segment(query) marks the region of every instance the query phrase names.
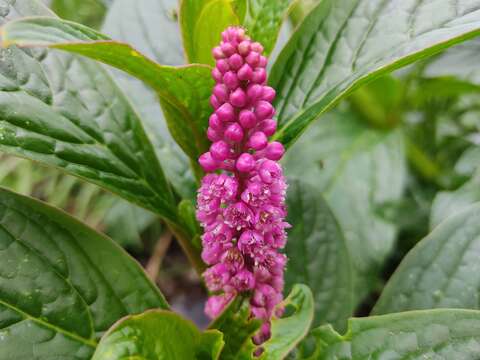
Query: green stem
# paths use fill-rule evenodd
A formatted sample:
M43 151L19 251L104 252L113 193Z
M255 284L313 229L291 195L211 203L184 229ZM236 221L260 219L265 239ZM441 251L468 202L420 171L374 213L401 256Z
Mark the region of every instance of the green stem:
M406 144L407 148L407 157L410 163L419 174L421 176L426 180L432 182L437 183L437 179L441 173L441 170L437 164L420 148L407 137L405 137Z

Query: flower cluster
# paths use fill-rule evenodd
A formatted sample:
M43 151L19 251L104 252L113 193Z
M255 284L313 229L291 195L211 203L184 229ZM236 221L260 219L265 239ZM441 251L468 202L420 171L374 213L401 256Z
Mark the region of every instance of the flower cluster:
M202 258L210 267L203 273L208 289L217 294L209 298L205 312L212 318L216 317L237 293L251 292L251 315L264 321L261 330L254 340L258 345L270 336L270 319L277 304L282 301L283 277L286 257L277 251L285 246L286 238L285 230L289 225L284 221L286 214L285 202L286 184L281 167L277 162L284 155L284 148L281 143L273 141L269 142L268 137L275 133L276 123L272 118L275 112L271 103L275 96L274 89L265 85L267 59L262 54L263 48L260 43L251 41L241 27L229 27L223 32L221 45L213 49L213 56L217 60L212 75L216 83L210 100L215 112L210 116L207 135L212 143L209 151L200 156L199 163L208 174L203 178L197 201L197 217L204 229Z

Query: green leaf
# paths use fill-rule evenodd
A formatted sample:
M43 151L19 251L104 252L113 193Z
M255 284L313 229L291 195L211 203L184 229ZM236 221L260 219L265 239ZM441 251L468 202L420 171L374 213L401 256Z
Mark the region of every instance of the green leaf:
M252 355L256 348L252 341L252 337L257 333L261 325L260 321L250 317L250 308L249 299L244 297L238 297L232 301L219 317L210 324L209 329L217 329L223 333L225 344L221 353L221 360L230 360L251 359Z
M454 191L445 191L437 193L432 204L430 219L430 228L433 229L444 220L453 215L464 210L473 204L480 201L480 173L479 173L458 189Z
M121 0L116 0L109 9L102 30L106 34L112 38L131 45L144 54L158 63L168 65L180 65L184 63L184 57L177 12L178 2L174 0L143 0L139 1ZM175 179L172 185L182 198L194 198L197 185L190 167L189 159L173 139L168 129L166 121L155 92L141 81L122 71L114 70L114 76L134 104L140 115L148 135L156 151L158 158L162 160L162 166L168 179Z
M243 25L247 30L248 34L253 40L261 43L264 47L265 54L269 55L272 51L275 45L281 26L287 15L287 10L292 1L293 0L279 0L275 1L267 0L248 0L248 9Z
M480 280L480 274L478 262L478 250L480 246L480 204L476 204L444 221L439 225L424 239L409 252L387 284L379 300L374 309L374 313L378 314L416 309L443 308L467 308L478 309L480 296L479 288Z
M200 154L207 150L209 142L205 135L211 110L208 100L213 84L210 74L210 68L202 65L192 65L181 67L162 66L156 63L138 52L128 44L111 41L104 35L79 24L46 17L38 17L18 20L8 23L3 29L3 36L4 42L21 46L39 46L56 48L80 54L118 68L138 78L153 88L159 96L172 135L182 148L191 158L196 160Z
M100 0L52 0L50 7L59 17L69 20L81 23L96 28L101 25L102 21L107 9L104 1Z
M152 310L142 314L127 317L121 320L104 335L94 355L92 360L140 359L157 359L180 360L192 359L203 360L217 360L223 345L222 334L214 329L201 333L194 324L171 312L162 310Z
M262 360L280 360L285 358L307 334L313 321L314 311L314 303L312 294L309 288L304 285L296 284L289 295L279 306L285 308L286 315L281 318L273 318L271 325L271 338L261 345L263 352L259 359Z
M320 122L316 123L286 155L283 161L286 174L302 174L302 180L313 186L324 197L338 222L347 242L347 246L352 259L355 272L356 303L372 288L385 260L392 250L397 231L396 227L377 212L383 205L400 199L404 190L406 177L405 152L402 134L399 130L387 131L371 129L349 111L335 111L328 115Z
M298 353L296 359L309 360L324 360L405 359L417 360L426 359L466 359L473 360L477 358L480 351L480 312L464 310L431 310L427 311L417 311L381 316L353 319L349 320L349 331L343 336L337 333L332 327L328 325L312 330L310 334L314 348Z
M148 280L140 266L110 239L94 231L61 211L32 199L0 188L0 359L90 359L99 337L118 319L129 314L139 313L151 308L168 308L166 302L156 287Z
M269 81L278 94L275 104L278 113L279 129L275 138L289 147L310 124L342 98L363 84L381 75L431 55L480 33L480 0L475 0L450 6L427 2L401 2L361 0L323 0L307 16L297 29L273 66Z
M214 65L214 60L210 51L221 41L221 32L229 26L240 24L239 17L235 12L235 2L231 0L182 0L180 8L180 21L185 51L187 58L190 63L200 63Z
M316 188L297 180L289 179L289 185L287 203L289 214L287 221L294 226L289 232L286 253L289 259L285 278L287 291L296 283L303 283L309 286L313 293L315 304L315 311L314 326L326 323L333 323L337 329L345 329L346 321L352 314L353 308L353 281L352 266L345 239L337 221L330 208Z
M25 50L12 47L2 50L1 72L3 77L0 96L2 120L0 124L0 150L60 168L72 174L101 186L135 203L158 213L172 222L176 221L176 209L172 192L138 118L127 100L108 74L101 66L86 59L54 52ZM9 6L9 10L20 16L36 14L46 15L46 11L31 12L32 7L41 8L38 3L27 0L20 0Z

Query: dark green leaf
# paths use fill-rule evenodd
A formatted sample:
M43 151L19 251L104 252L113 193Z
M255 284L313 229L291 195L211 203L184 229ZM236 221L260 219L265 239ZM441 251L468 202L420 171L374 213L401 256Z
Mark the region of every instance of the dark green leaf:
M231 0L184 0L181 2L180 15L180 21L185 51L187 58L190 63L200 63L214 65L214 60L211 54L211 49L221 41L221 33L226 27L240 24L239 16L235 12L235 2Z
M443 308L468 308L479 309L480 290L480 271L478 263L478 250L480 246L480 205L477 204L447 219L439 225L406 256L388 283L374 309L374 313L379 314L418 309Z
M106 11L106 3L102 0L52 0L50 7L56 14L62 18L84 24L93 27L98 28L101 24Z
M383 264L392 249L396 235L396 226L378 214L378 210L383 204L401 199L405 183L406 172L405 163L405 152L402 134L399 130L385 131L371 129L347 111L335 111L310 129L305 135L287 154L284 160L286 174L302 174L302 180L313 186L326 200L338 222L347 242L347 247L352 258L356 276L356 301L360 300L375 284L375 279Z
M221 360L237 360L250 359L256 347L252 342L252 338L260 328L261 322L250 317L250 306L248 298L241 297L237 297L215 321L209 327L209 329L217 329L223 333L225 344L221 353Z
M285 278L287 291L296 283L303 283L308 285L313 293L315 304L315 311L314 326L326 323L333 323L337 329L345 329L346 321L352 314L353 308L353 278L351 260L346 246L345 239L337 221L328 205L315 187L293 179L289 181L288 197L287 202L289 213L287 221L294 226L289 232L289 237L286 247L286 253L289 259Z
M291 292L287 298L279 305L285 307L287 314L281 318L273 318L271 326L271 338L261 345L263 352L259 359L264 360L280 360L285 358L307 334L313 321L314 311L314 303L312 294L310 290L307 286L298 284L293 287Z
M139 315L130 316L120 321L104 335L94 355L92 360L149 359L188 360L214 360L218 359L223 345L222 334L214 329L202 333L190 322L172 312L161 310L152 310Z
M276 138L289 146L297 139L307 126L355 88L381 75L438 52L450 46L480 34L480 0L475 0L453 4L453 6L440 6L436 3L419 1L415 2L404 1L400 2L361 0L323 0L306 17L280 55L273 67L269 82L276 89L278 95L275 103L278 112L279 128Z
M391 359L407 359L412 360L435 359L455 359L476 360L480 351L480 312L464 310L431 310L429 311L416 311L382 316L352 319L349 322L349 331L343 336L337 333L332 327L328 325L315 329L310 333L312 346L308 349L298 353L296 359L309 360L338 360Z
M70 173L95 183L136 203L160 214L171 221L176 221L176 208L171 190L165 179L152 147L148 140L137 116L120 90L101 66L86 59L54 52L23 50L13 47L2 50L0 69L2 80L0 97L2 120L0 124L0 150L61 168ZM11 18L35 14L48 15L47 10L32 12L32 7L41 8L38 3L28 0L20 0L9 6Z
M95 348L97 339L116 321L125 315L139 313L151 308L167 308L166 302L155 286L148 280L140 266L110 239L94 231L61 211L29 198L1 189L0 195L0 359L90 359Z
M287 15L287 10L292 0L279 0L275 1L267 0L248 0L248 10L243 25L247 30L248 34L253 40L261 43L264 47L266 55L270 54L274 47L283 21Z
M102 31L110 37L131 45L150 58L161 64L172 65L179 65L184 63L182 43L178 21L177 7L179 3L175 0L116 0L109 9ZM122 71L112 69L114 76L134 104L140 115L150 139L156 151L158 158L162 160L162 166L168 179L175 179L172 185L182 198L194 198L196 186L194 177L190 168L189 158L183 152L170 135L164 115L159 104L158 97L153 90L141 81Z
M205 135L211 109L208 101L213 83L210 74L210 68L202 65L191 65L183 67L174 67L160 65L141 54L127 44L111 41L104 35L79 24L46 17L38 17L18 20L7 24L3 29L4 42L25 46L43 46L60 49L80 54L101 61L118 68L140 79L152 87L158 93L172 135L182 148L194 160L208 148L208 140Z

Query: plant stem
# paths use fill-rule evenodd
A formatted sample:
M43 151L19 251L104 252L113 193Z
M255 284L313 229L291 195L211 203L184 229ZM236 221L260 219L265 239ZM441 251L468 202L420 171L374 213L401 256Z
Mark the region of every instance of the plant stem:
M146 268L146 272L150 279L155 283L159 272L162 261L171 243L173 236L170 230L167 229L163 235L158 239L156 244L152 255L148 261Z

